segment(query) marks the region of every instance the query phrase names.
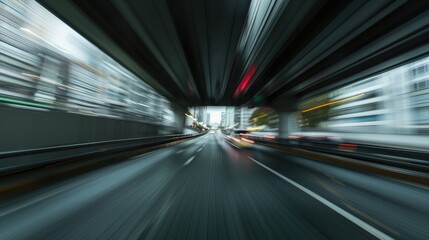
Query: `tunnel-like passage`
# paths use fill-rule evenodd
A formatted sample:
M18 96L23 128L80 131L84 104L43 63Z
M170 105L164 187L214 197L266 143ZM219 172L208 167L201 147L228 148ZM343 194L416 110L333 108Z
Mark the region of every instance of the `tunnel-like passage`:
M0 0L0 239L429 239L429 190L429 42L429 1L398 1L198 0L121 1L111 0Z

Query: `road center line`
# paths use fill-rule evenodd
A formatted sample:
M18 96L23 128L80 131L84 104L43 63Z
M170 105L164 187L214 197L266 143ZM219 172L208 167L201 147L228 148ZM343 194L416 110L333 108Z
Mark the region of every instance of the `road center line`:
M305 187L290 179L286 177L274 170L256 160L251 157L247 157L251 160L272 173L282 179L301 190L320 202L331 209L352 222L377 238L385 240L386 239L393 240L393 238L377 229L369 224L349 213L337 206L315 193Z
M187 160L184 164L183 166L185 166L189 164L195 157L196 156L193 156Z

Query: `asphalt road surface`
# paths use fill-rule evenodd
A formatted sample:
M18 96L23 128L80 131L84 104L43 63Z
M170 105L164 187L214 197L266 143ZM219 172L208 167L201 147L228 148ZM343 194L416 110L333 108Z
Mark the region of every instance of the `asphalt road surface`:
M221 132L207 135L170 147L161 149L59 182L4 200L0 204L0 239L197 239L429 239L429 190L423 187L357 171L344 169L317 161L298 157L279 151L256 145L251 149L240 149L227 142Z

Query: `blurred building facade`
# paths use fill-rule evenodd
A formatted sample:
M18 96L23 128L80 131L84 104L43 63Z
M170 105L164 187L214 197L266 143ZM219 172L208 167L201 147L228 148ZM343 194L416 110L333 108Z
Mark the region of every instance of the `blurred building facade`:
M1 83L0 96L0 104L7 104L16 107L45 111L47 110L64 111L76 114L141 121L171 124L175 121L170 102L139 78L116 62L56 17L33 0L24 0L20 1L4 0L1 5L0 24L0 50L2 57L0 63Z
M230 127L234 126L234 107L226 107L225 112L225 125L226 127Z
M210 116L208 112L207 111L207 107L205 106L203 107L196 107L196 115L197 121L201 124L207 125L209 124L209 120Z
M331 131L365 133L419 134L429 134L429 57L426 57L384 73L355 82L314 98L301 102L299 116L300 114L299 124L301 129L323 129Z
M210 114L208 111L206 115L206 120L205 124L208 125L212 124L211 123Z
M235 107L234 110L234 120L235 128L240 129L245 129L249 128L250 124L249 125L249 120L252 114L255 109L251 108L243 107Z
M220 126L224 127L228 126L226 124L226 112L221 112L221 119Z

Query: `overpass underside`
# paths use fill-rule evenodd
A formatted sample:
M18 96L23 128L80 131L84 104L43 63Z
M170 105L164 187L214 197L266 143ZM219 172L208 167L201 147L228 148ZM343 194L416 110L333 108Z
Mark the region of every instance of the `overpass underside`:
M428 239L429 202L429 1L394 1L202 0L119 1L115 0L2 0L0 4L0 197L0 239Z

